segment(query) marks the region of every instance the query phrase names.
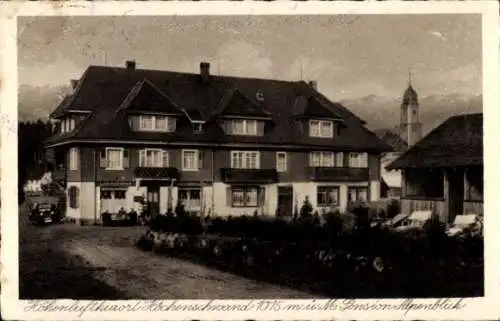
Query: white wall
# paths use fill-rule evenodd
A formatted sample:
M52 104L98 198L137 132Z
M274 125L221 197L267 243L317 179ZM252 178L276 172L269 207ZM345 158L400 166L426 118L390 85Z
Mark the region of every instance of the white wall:
M376 180L372 181L370 181L370 186L369 184L370 191L369 193L370 197L370 201L378 201L380 198L380 181Z
M96 210L95 189L95 182L81 182L80 185L80 206L81 212L80 214L82 219L90 220L94 220L95 218L99 219L99 214Z

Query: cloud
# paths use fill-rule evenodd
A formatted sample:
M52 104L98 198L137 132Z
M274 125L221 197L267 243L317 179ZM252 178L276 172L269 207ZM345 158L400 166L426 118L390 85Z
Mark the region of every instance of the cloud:
M236 76L250 77L267 78L273 77L273 64L271 59L267 53L256 45L241 41L228 41L218 48L214 58L215 62L215 66L219 69L221 74Z
M447 40L446 36L444 36L441 32L437 31L430 31L426 32L430 35L431 35L437 38L442 40L444 42L448 41Z

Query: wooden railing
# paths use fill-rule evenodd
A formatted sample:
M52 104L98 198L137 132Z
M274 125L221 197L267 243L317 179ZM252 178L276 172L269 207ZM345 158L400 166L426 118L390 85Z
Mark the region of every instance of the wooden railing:
M350 182L369 181L369 168L361 168L339 167L309 167L309 176L310 180L315 181L352 181Z

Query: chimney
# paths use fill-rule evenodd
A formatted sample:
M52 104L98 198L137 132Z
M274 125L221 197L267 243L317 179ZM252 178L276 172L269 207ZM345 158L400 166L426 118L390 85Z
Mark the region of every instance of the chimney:
M317 81L309 81L309 86L316 90L318 89L317 86Z
M129 70L133 70L131 71L135 70L136 66L136 62L133 60L130 60L126 61L126 69Z
M208 83L210 75L210 63L206 62L201 62L200 65L200 73L201 79L203 83Z
M71 79L70 81L71 87L73 90L76 89L76 88L78 84L78 80L74 79Z

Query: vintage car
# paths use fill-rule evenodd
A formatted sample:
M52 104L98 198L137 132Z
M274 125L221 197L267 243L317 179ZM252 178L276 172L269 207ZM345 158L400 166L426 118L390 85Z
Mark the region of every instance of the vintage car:
M61 221L61 217L60 212L58 208L58 198L51 196L42 196L38 197L34 197L30 199L30 205L29 218L31 222L35 225L43 225L55 223L59 223Z
M451 226L447 229L446 234L451 237L461 237L465 236L470 235L480 234L482 229L482 223L480 218L477 214L470 213L469 214L457 215L454 221Z

